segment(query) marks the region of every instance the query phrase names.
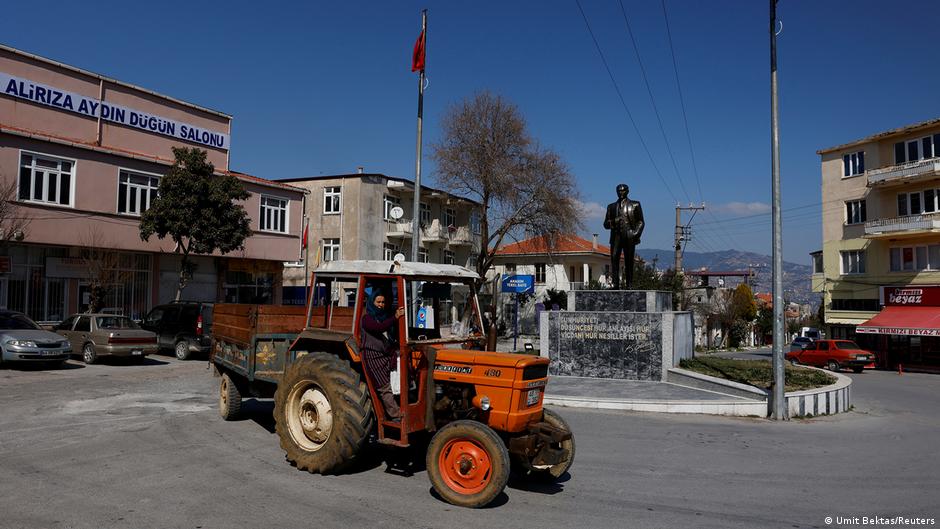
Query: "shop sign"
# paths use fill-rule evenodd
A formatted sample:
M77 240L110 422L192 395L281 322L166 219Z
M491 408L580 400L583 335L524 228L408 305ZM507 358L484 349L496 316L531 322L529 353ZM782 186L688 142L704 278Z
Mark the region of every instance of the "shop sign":
M62 110L87 116L153 133L225 150L229 150L229 138L227 134L208 130L189 124L125 107L75 93L57 89L50 86L0 72L0 92L6 95Z
M86 263L80 258L58 257L46 257L46 276L58 278L71 278L86 279L91 277L91 274Z
M885 306L940 306L940 286L909 286L905 287L883 287L882 299Z
M10 272L12 267L11 258L8 256L0 256L0 274L6 274Z
M532 293L534 290L534 275L514 275L510 276L507 276L502 279L502 292L507 293Z
M858 334L883 334L909 336L929 336L931 337L940 336L940 329L930 328L900 328L878 327L868 327L858 326L855 331Z

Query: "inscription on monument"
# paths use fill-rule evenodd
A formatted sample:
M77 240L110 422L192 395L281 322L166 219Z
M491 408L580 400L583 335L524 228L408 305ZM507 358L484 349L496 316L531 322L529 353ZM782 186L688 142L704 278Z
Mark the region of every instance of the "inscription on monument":
M588 339L595 340L629 340L634 341L649 340L651 336L651 327L648 323L644 324L626 324L619 322L602 321L598 316L590 315L577 315L562 320L559 325L559 338L578 340Z
M549 314L549 341L548 354L551 359L550 372L554 375L562 375L639 380L659 380L662 370L662 315L648 313L559 312Z

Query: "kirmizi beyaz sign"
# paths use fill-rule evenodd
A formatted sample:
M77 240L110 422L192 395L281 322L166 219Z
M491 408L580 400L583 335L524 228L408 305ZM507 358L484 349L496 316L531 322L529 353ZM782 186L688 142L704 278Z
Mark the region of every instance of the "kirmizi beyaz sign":
M229 138L226 134L208 130L188 124L102 101L97 99L66 91L0 72L0 91L6 95L51 107L127 126L154 133L225 150L229 150Z

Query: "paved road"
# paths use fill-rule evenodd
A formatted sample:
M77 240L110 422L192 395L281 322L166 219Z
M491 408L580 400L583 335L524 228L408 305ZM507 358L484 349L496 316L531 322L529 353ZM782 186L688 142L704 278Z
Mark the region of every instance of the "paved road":
M937 402L940 376L870 372L854 376L857 413L778 424L763 420L560 409L577 434L578 454L569 480L548 488L514 482L491 508L475 511L454 507L435 498L419 459L413 476L379 461L343 476L317 476L298 471L286 463L274 434L269 403L253 403L249 420L225 423L215 411L216 383L203 362L182 362L157 356L144 365L74 365L59 371L1 369L0 379L0 528L154 528L431 527L465 528L522 527L826 527L825 516L918 516L939 519L940 461L935 455L940 412Z

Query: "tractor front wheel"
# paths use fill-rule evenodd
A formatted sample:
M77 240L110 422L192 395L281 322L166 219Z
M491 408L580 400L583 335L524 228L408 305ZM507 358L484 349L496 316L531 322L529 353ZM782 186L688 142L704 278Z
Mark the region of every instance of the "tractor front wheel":
M476 508L489 504L503 491L509 478L510 462L507 448L495 431L483 424L475 421L461 420L449 424L437 432L431 440L426 457L427 471L433 488L445 501L458 506Z
M557 413L548 409L543 409L543 421L552 426L571 433L571 437L567 440L560 443L552 447L567 450L567 455L566 459L559 463L554 465L532 465L529 476L539 480L553 482L559 479L569 470L573 463L575 455L575 439L570 427L564 419Z
M315 352L299 358L287 368L276 390L274 413L277 433L287 458L301 470L324 474L337 472L354 461L371 430L373 419L372 404L365 383L346 361L334 355L321 352Z

